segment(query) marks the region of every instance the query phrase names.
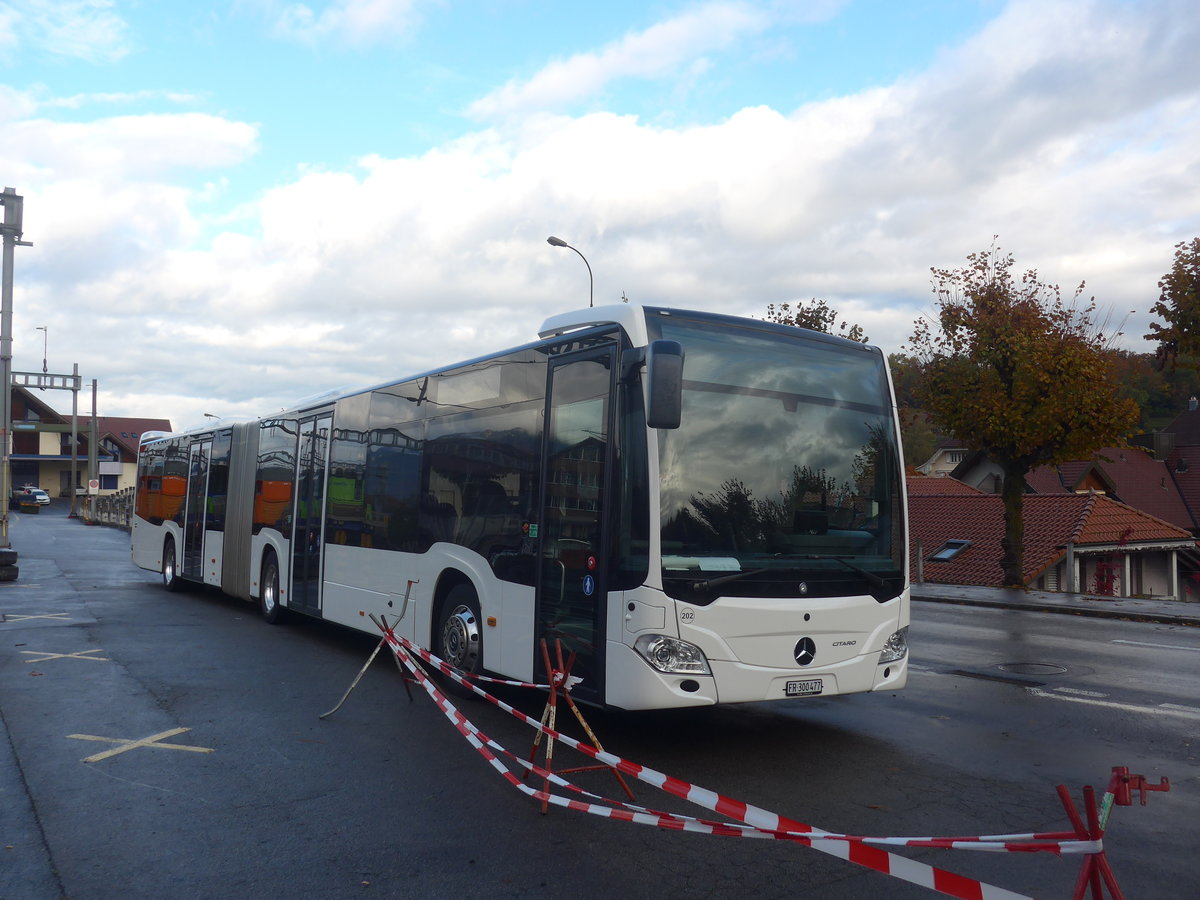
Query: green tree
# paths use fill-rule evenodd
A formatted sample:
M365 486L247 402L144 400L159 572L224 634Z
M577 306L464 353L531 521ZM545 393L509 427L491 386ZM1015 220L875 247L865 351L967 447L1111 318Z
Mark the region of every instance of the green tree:
M814 298L806 303L797 303L795 307L786 302L779 305L769 304L766 317L768 321L836 335L863 343L867 342L868 338L861 326L844 321L838 322L839 313L824 301Z
M1151 332L1145 339L1159 342L1157 356L1160 365L1176 366L1180 356L1200 357L1200 237L1176 245L1173 268L1157 283L1161 293L1158 301L1150 311L1167 322L1165 326L1153 321L1150 325Z
M888 357L895 393L903 442L904 463L907 468L914 469L932 456L939 436L925 411L921 409L918 396L924 377L920 362L913 356L902 353L891 353Z
M924 378L919 361L913 356L902 353L895 352L888 355L888 362L892 377L897 403L902 408L916 409L919 405L917 395L919 386Z
M916 467L926 462L932 457L939 437L934 428L927 413L923 410L910 407L900 406L899 413L903 444L904 466L915 473Z
M1080 303L1082 284L1068 303L1057 286L1044 283L1033 269L1017 278L1012 254L1003 255L994 244L989 250L968 255L964 268L931 270L937 306L937 320L919 319L909 342L925 374L918 393L923 406L942 431L983 452L1001 468L1005 526L1001 564L1004 585L1023 585L1023 501L1026 475L1037 466L1090 457L1099 448L1121 443L1138 419L1136 403L1117 394L1107 337L1095 318L1095 299Z

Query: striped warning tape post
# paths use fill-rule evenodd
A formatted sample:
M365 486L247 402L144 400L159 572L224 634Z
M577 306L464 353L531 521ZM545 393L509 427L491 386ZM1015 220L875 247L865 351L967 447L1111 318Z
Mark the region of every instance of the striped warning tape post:
M963 900L1029 900L1033 898L879 849L887 846L1005 852L1048 852L1055 855L1084 854L1086 859L1073 897L1080 900L1089 886L1094 900L1102 900L1101 879L1115 900L1124 900L1104 856L1103 827L1112 804L1131 805L1131 790L1141 790L1143 806L1146 790L1170 790L1165 777L1158 786L1147 784L1142 776L1130 776L1127 769L1116 767L1104 803L1104 818L1099 818L1090 788L1085 788L1090 823L1085 827L1064 787L1058 789L1075 831L947 837L872 837L829 832L702 788L578 741L529 716L478 687L476 681L549 690L551 686L466 675L395 632L392 626L376 621L389 648L461 734L505 780L522 793L541 802L607 818L686 832L792 841L864 867ZM529 760L523 760L482 733L433 683L418 659L535 730L611 768L737 822L732 824L661 812L590 793ZM503 763L501 755L549 783L585 799L573 799L528 786ZM553 671L550 677L557 683L563 682L563 672Z

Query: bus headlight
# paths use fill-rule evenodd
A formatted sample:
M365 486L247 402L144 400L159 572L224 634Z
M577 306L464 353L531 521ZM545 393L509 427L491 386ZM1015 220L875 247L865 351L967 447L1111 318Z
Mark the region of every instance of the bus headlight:
M662 635L642 635L635 643L635 649L653 667L659 671L670 674L696 674L711 675L711 671L703 652L693 644Z
M907 644L907 636L908 625L894 633L888 638L877 662L881 665L901 660L906 657L908 651Z

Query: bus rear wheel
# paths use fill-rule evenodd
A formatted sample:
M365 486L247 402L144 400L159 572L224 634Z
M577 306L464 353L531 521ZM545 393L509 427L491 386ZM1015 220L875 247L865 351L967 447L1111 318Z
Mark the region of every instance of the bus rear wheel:
M264 559L260 584L260 610L265 621L271 624L276 624L282 621L283 615L283 609L280 603L280 575L278 561L274 552L268 551Z
M465 583L453 587L441 604L442 613L438 635L437 648L438 655L447 663L468 674L474 675L481 673L483 659L478 598L473 588Z
M179 575L177 558L174 539L168 537L164 543L161 572L164 587L167 591L176 592L182 589L182 581Z

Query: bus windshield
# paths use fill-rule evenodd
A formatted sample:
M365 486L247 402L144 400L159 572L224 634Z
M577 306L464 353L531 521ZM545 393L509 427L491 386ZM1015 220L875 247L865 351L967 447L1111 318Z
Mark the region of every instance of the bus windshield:
M703 605L721 595L771 597L870 595L882 603L902 592L905 538L901 484L902 471L883 356L879 351L774 328L744 328L672 316L657 319L663 338L681 342L685 352L682 425L679 429L658 431L663 585L670 596Z

